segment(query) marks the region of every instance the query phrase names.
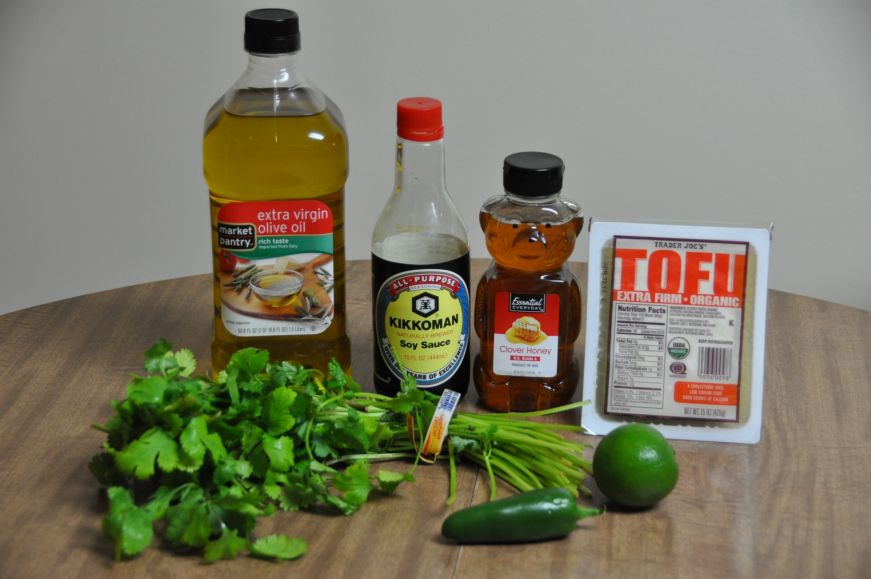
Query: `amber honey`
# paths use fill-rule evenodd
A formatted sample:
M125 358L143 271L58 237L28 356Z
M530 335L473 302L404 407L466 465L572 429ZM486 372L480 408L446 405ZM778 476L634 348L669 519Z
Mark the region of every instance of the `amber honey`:
M542 153L521 153L507 157L504 178L506 194L489 199L480 211L479 222L493 261L478 283L475 303L474 326L480 341L480 352L474 361L473 376L481 403L489 409L502 412L540 410L569 402L576 390L580 375L580 365L574 344L580 333L582 313L580 288L567 263L583 223L579 207L559 197L563 166L558 157Z

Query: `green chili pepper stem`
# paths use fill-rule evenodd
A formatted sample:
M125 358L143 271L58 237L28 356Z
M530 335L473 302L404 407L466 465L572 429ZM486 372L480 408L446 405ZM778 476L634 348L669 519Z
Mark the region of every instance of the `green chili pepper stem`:
M581 507L576 505L575 510L575 514L578 520L590 517L601 515L603 511L599 509L595 508L587 508Z

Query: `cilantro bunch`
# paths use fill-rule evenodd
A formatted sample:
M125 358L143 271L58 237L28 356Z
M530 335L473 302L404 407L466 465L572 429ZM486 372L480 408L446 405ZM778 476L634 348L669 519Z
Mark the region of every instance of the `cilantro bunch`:
M256 519L276 512L318 508L349 515L359 509L373 492L392 493L402 482L411 482L419 457L416 442L423 437L439 400L406 378L399 395L394 398L364 391L334 360L328 374L288 362L270 363L267 351L250 348L238 351L216 379L193 375L197 361L188 349L173 350L171 344L162 340L145 353L146 376L134 376L127 385L127 399L111 402L115 415L104 425L94 426L108 435L102 451L91 460L90 469L101 485L107 487L109 510L103 520L103 532L114 542L116 559L133 556L150 547L158 527L170 548L201 550L207 562L230 559L246 551L253 556L283 561L304 555L308 544L302 539L276 535L254 538ZM533 421L529 418L578 407L580 402L547 411L498 415L458 412L449 425L447 451L449 467L449 503L455 499L457 460L465 459L485 467L490 479L491 496L495 496L498 477L520 490L559 486L577 495L592 464L583 456L586 445L565 440L558 431L578 431L579 427ZM374 462L398 459L415 461L407 473L370 467Z
M216 380L192 376L197 363L189 349L173 352L170 344L163 340L146 352L147 377L134 377L127 386L127 399L111 403L116 414L100 429L108 435L101 454L94 457L89 467L100 483L108 487L109 511L103 522L103 531L114 541L116 558L137 555L153 541L155 522L165 520L165 540L171 547L203 549L206 561L232 558L247 550L251 555L276 559L294 559L306 551L305 541L275 535L255 541L251 537L258 517L271 515L278 508L288 511L321 506L349 515L358 509L375 488L390 494L403 481L413 480L411 474L382 469L374 476L366 459L372 447L382 449L375 458L390 454L395 433L381 409L368 414L349 405L361 388L333 362L330 376L287 362L268 364L268 351L251 349L239 350ZM349 452L356 456L348 467L341 471L329 464ZM401 452L412 449L408 444L397 447Z

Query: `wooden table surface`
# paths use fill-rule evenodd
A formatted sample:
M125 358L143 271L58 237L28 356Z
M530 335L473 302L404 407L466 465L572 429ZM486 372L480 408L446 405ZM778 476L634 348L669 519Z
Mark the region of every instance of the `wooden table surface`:
M114 563L110 543L100 533L104 505L86 465L105 437L89 427L110 417L109 399L122 399L130 373L139 371L144 351L161 337L193 350L202 363L208 363L212 305L211 276L202 275L85 295L0 316L0 577L314 577L861 577L871 573L871 312L775 291L769 294L765 411L762 442L756 446L674 441L682 474L675 491L656 508L643 512L611 512L585 521L565 540L518 546L456 546L439 539L440 524L448 512L486 499L486 474L470 466L461 467L456 506L444 507L448 479L444 465L418 468L415 483L401 487L397 496L373 500L351 517L281 512L259 523L257 533L283 532L309 540L309 552L298 561L277 564L244 557L208 567L196 556L178 556L155 546L134 560ZM371 372L370 288L368 261L349 263L348 299L354 376L366 385ZM474 260L473 277L476 281L486 262ZM585 282L584 265L575 264L579 279ZM578 412L560 418L577 424ZM473 406L476 398L472 389L465 406ZM598 439L577 435L593 445Z

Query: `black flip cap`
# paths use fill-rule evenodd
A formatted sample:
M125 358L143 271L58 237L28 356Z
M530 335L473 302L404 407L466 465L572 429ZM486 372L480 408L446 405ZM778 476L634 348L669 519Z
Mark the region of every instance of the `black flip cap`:
M300 49L299 19L297 13L289 10L268 8L270 9L259 9L248 12L245 17L245 24L244 47L246 52L261 54L280 54L296 52Z
M552 195L561 192L564 169L564 162L556 155L540 152L523 152L510 155L505 158L503 166L503 184L505 191L512 194L529 197L536 197Z

